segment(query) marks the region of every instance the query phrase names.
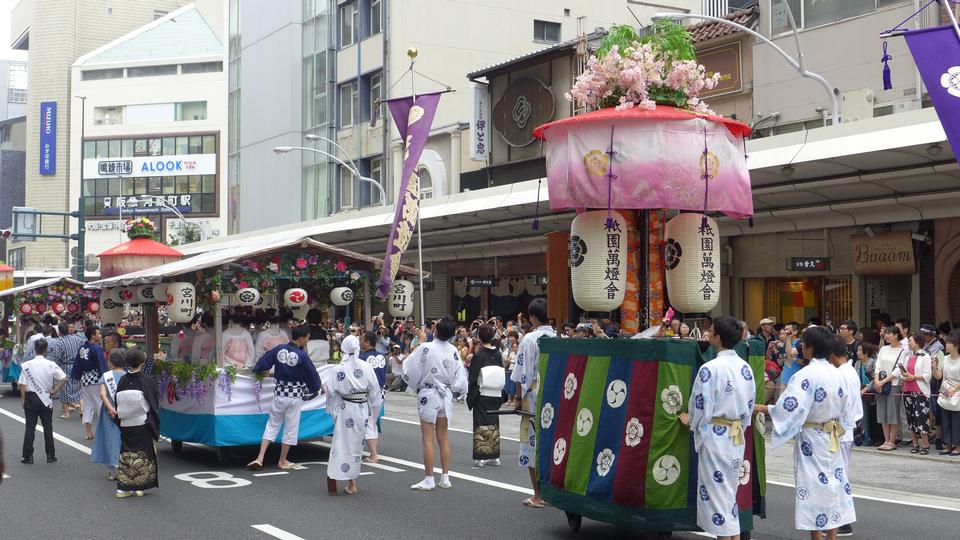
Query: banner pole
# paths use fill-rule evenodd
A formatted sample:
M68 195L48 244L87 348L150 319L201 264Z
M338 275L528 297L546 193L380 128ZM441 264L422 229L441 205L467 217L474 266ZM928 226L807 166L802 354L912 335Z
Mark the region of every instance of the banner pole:
M418 262L419 293L420 321L422 326L426 325L425 315L424 292L423 264L422 249L421 224L422 200L422 188L418 194L419 199L417 214L417 240ZM409 48L407 54L411 60L410 70L411 76L411 89L412 103L416 105L415 76L414 62L418 52L415 48ZM418 174L415 170L414 174Z
M957 35L958 39L960 39L960 25L953 11L952 7L948 2L946 6L946 11L951 21L954 30Z

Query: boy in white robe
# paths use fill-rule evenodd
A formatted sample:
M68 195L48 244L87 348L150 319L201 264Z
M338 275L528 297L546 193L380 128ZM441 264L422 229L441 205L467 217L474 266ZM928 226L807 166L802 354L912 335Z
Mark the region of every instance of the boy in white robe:
M842 388L847 402L845 409L849 410L855 424L863 417L863 408L860 396L860 378L858 372L848 360L847 344L843 339L838 337L829 360L838 370L841 374L843 384ZM840 442L846 470L850 471L850 464L854 442L854 430L850 429L844 432ZM852 525L846 524L838 528L838 536L852 536Z
M418 394L418 407L423 443L424 479L410 488L419 491L431 491L435 489L433 439L436 438L439 447L442 472L439 488L450 488L449 471L451 452L447 435L448 424L452 414L452 394L467 392L467 372L463 365L456 347L450 343L456 332L456 322L447 315L435 325L434 341L428 342L425 330L421 329L419 333L420 344L403 363L403 380Z
M775 405L755 405L755 411L768 413L773 423L772 449L795 437L794 455L796 495L795 525L798 530L810 531L811 540L821 540L821 531L825 531L827 540L836 540L838 527L856 521L853 498L840 441L846 431L854 429L855 423L853 412L850 408L841 373L826 360L832 352L835 337L824 328L810 327L803 331L803 355L810 363L792 376L787 387Z
M739 509L736 502L736 498L745 446L744 432L750 426L756 390L751 368L733 349L740 341L742 332L738 321L729 317L719 317L714 323L710 343L718 353L715 359L705 363L700 369L694 382L688 414L681 413L678 419L693 431L694 444L698 457L698 482L697 523L704 531L721 539L740 539Z
M358 338L352 335L345 338L341 345L342 361L334 370L325 391L327 396L327 411L334 419L334 429L327 471L328 480L347 480L346 492L352 495L357 493L356 479L359 477L364 439L366 435L367 425L376 421L375 412L379 412L382 401L381 389L372 366L358 357L360 349ZM335 487L331 494L337 493Z

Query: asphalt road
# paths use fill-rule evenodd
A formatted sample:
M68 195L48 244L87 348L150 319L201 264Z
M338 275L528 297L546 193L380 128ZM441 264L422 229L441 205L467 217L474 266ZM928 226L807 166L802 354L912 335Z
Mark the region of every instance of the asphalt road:
M584 539L645 538L642 534L585 519L579 535L570 532L563 513L555 508L530 509L520 506L529 489L526 471L516 466L517 442L503 441L503 467L472 468L469 434L451 432L454 455L452 491L413 492L408 487L421 479L419 428L404 421L385 420L380 452L384 457L380 468L364 467L359 496L326 496L325 466L328 450L320 444L305 444L291 451L291 458L309 468L282 474L274 468L278 450L272 449L260 477L242 468L256 453L256 448L239 448L228 464L221 464L211 449L186 445L178 456L168 443L160 443L160 487L142 498L114 499L115 484L105 479L105 469L89 463L89 442L83 440L78 415L68 421L54 417L54 429L63 439L57 441L58 463L48 465L43 461L42 435L38 433L36 464L29 466L18 463L23 430L18 399L12 396L0 398L0 429L4 433L9 476L0 486L0 538L26 537L119 538L228 538L235 539L393 538L580 538ZM903 485L920 493L867 490L875 500L857 499L856 535L876 539L914 537L955 539L960 507L925 495L926 485ZM793 529L793 488L770 484L768 491L769 518L756 521L755 539L809 538ZM923 462L924 471L945 468L955 475L960 463ZM674 538L700 538L693 533L677 533ZM917 466L905 457L893 458Z

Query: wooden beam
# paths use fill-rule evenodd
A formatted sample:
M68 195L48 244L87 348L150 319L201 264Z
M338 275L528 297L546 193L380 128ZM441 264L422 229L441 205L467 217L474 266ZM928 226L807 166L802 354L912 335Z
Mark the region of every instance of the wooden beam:
M562 330L562 326L569 315L570 279L568 268L569 233L565 231L555 231L547 234L547 280L548 316L556 321L558 334Z

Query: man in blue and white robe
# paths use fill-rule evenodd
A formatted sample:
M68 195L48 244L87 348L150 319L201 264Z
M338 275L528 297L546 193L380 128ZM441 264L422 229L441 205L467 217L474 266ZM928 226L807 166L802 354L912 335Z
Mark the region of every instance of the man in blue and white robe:
M775 405L756 407L761 412L768 412L773 423L772 448L776 448L791 439L795 439L794 455L796 495L795 525L797 529L811 531L812 540L820 540L820 531L827 531L827 539L836 538L837 528L856 521L852 491L840 442L844 434L855 427L854 411L847 406L849 402L841 372L826 360L831 353L835 337L825 329L811 326L803 332L803 353L810 363L792 376L787 387Z
M745 447L744 432L751 424L756 388L751 368L733 349L739 342L742 334L739 322L731 317L720 317L714 323L710 343L718 353L715 359L703 364L694 382L688 415L681 415L681 422L688 423L692 431L698 459L698 481L697 524L706 532L723 539L736 539L740 533L739 510L736 499Z

